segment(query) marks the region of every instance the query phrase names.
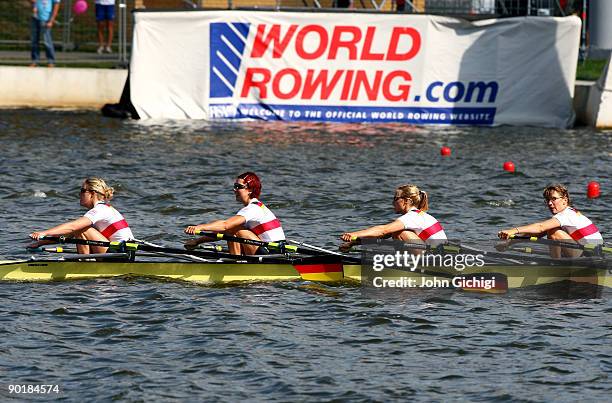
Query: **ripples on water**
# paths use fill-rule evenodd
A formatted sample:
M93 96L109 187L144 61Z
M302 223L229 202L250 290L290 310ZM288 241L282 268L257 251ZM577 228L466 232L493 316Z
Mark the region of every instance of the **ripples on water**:
M1 283L0 396L7 396L7 384L56 383L68 400L155 399L380 400L414 398L418 400L458 400L602 401L610 398L612 307L605 293L595 298L567 297L558 290L517 292L501 296L485 296L436 290L415 292L384 300L363 298L359 288L305 283L253 284L211 287L146 279L129 278L41 284ZM540 195L545 184L560 181L570 186L575 204L597 223L604 235L612 228L609 205L611 133L582 129L565 131L535 128L426 128L397 125L356 125L288 123L124 122L101 118L96 111L0 111L0 215L4 229L0 235L0 256L24 257L25 234L79 216L78 191L83 176L104 176L117 190L115 205L125 213L137 236L177 246L184 238L180 231L188 224L233 214L238 209L231 190L233 176L248 169L259 173L264 182L263 199L282 220L288 236L333 248L341 232L391 220L393 190L398 184L416 183L431 194L431 209L453 238L491 239L500 228L548 217ZM587 181L599 180L604 195L591 201L584 196ZM518 174L506 174L500 167L506 159L516 162ZM452 147L453 157L444 159L438 155L441 145Z

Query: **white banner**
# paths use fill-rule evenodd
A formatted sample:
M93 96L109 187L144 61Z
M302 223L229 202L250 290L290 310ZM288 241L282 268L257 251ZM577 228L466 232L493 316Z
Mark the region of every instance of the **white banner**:
M187 12L136 12L130 76L131 98L141 118L204 119L245 119L356 122L403 122L416 124L525 125L568 127L573 123L572 101L579 44L580 21L577 17L555 18L529 17L473 21L429 15L230 11L191 11Z

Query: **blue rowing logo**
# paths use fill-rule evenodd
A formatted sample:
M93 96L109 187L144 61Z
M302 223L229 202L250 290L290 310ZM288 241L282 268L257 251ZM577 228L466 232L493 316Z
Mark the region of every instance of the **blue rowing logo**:
M209 96L212 98L222 98L233 97L237 80L250 27L250 23L210 23L210 92Z

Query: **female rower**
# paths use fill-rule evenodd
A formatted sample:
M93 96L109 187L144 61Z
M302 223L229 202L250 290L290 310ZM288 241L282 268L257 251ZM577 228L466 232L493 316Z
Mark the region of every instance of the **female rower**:
M46 230L30 233L30 238L39 241L29 246L33 248L50 243L43 240L39 240L41 236L50 235L58 236L62 235L82 239L96 241L123 241L133 239L132 232L123 216L113 207L109 203L113 196L114 189L108 186L102 178L86 178L82 184L80 191L80 205L89 209L85 215L75 220L67 222ZM77 251L82 254L97 253L105 253L108 248L99 246L77 245Z
M186 227L185 233L194 234L198 231L208 231L227 234L242 238L267 242L285 241L285 236L280 222L272 212L258 199L261 193L261 181L254 172L246 172L237 177L233 186L236 201L242 203L244 207L233 216L224 220L218 220L203 224ZM242 244L234 242L228 242L229 252L238 255L242 254L247 255L268 253L266 249L253 245ZM212 240L206 236L184 242L187 249L194 249L198 244Z
M543 195L545 202L553 217L545 221L530 224L499 231L498 237L502 239L508 239L517 234L522 234L532 236L542 236L546 234L549 239L581 244L599 244L603 243L603 238L597 227L585 216L572 207L569 193L566 187L560 184L547 186L544 190ZM562 248L553 244L550 249L550 253L553 258L566 257L576 257L581 255L582 251L578 249Z
M391 238L406 241L413 243L424 243L430 245L437 245L447 240L446 235L440 223L432 216L426 212L428 209L428 196L426 192L420 190L417 186L409 184L396 188L393 204L396 213L403 215L399 218L387 224L374 226L369 228L353 232L347 232L341 235L341 239L347 242L352 242L355 238Z

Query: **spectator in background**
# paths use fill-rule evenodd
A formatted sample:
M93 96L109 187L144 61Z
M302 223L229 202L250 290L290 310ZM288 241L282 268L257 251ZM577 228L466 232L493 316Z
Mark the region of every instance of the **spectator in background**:
M399 12L403 12L408 10L407 7L406 0L396 0L396 11Z
M48 67L54 67L55 63L55 53L51 30L55 22L59 10L60 0L31 0L33 11L31 23L31 66L36 67L40 60L39 44L41 33L43 38L48 65Z
M99 46L97 50L98 55L104 53L102 52L112 53L112 50L111 46L113 37L113 25L115 14L115 0L95 0L95 10L97 25L98 38ZM104 40L104 29L106 26L107 40Z

